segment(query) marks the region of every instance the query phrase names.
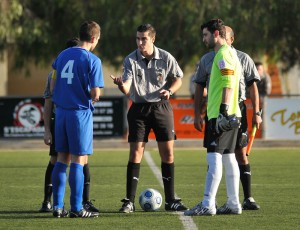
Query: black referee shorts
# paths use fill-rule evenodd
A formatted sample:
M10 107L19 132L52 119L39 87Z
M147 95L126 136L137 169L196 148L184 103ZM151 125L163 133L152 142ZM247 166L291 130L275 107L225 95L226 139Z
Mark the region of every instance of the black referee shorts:
M205 116L205 128L204 132L203 147L206 148L207 148L208 144L207 142L208 142L207 138L208 140L208 126L207 128L208 124L208 118L206 114Z
M240 127L238 131L237 141L236 144L236 148L242 148L247 146L249 141L248 131L247 114L247 108L244 102L245 101L243 101L239 103L239 105L241 112L242 116L241 119L241 123Z
M52 144L50 146L49 155L52 156L57 156L57 152L55 150L55 134L54 136L55 132L55 121L54 116L52 116L50 125L50 129L52 136Z
M159 102L147 103L133 103L130 108L128 112L127 117L129 127L129 131L128 142L148 142L148 137L151 129L153 129L157 142L163 142L177 139L176 138L174 127L174 119L173 110L172 106L168 100L163 100Z

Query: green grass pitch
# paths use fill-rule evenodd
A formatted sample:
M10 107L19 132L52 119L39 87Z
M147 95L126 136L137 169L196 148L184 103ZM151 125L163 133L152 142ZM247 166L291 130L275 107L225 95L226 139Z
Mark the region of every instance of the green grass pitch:
M179 215L164 211L163 205L158 212L144 212L139 206L137 197L136 201L136 212L129 214L117 213L121 205L120 199L124 198L125 192L126 168L128 157L128 150L96 150L89 160L91 175L91 182L90 197L95 200L94 204L99 207L101 212L99 218L89 219L73 219L67 218L59 219L53 218L51 213L46 214L38 213L43 197L43 187L45 170L49 159L47 150L16 150L12 151L0 150L0 229L185 229ZM300 169L300 149L286 149L270 148L268 149L254 149L249 157L252 171L252 190L253 196L262 209L255 211L243 211L242 215L231 215L207 217L191 217L199 229L299 229L300 223L299 213L300 187L299 173ZM191 208L202 199L206 172L206 154L204 149L175 149L175 191L187 206ZM155 188L163 194L163 190L144 158L142 163L137 195L145 188ZM226 189L223 177L217 196L217 203L222 206L226 199ZM160 169L160 161L157 149L148 149L156 164ZM65 200L66 208L70 208L69 203L69 187L67 186ZM242 203L242 189L240 185L240 199Z

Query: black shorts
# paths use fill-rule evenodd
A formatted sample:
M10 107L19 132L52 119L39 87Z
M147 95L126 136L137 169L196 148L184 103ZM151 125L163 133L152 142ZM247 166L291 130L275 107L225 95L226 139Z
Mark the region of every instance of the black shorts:
M237 139L238 129L238 128L218 134L215 130L216 120L215 118L209 120L207 125L206 127L207 131L206 134L206 138L207 152L215 152L223 154L232 153L234 153L235 148Z
M55 134L55 121L54 116L52 116L50 125L50 129L52 136L52 144L50 146L49 155L52 156L57 156L57 152L55 150L55 137L54 132Z
M148 142L148 137L151 129L153 129L156 139L156 141L161 142L168 141L176 139L174 128L174 118L172 106L168 100L163 100L159 102L149 103L133 103L130 108L128 112L127 117L129 127L129 131L128 142Z
M249 141L248 131L247 114L247 108L244 102L243 101L239 103L239 105L241 112L242 117L241 118L241 125L238 131L237 141L236 144L236 148L242 148L247 146Z

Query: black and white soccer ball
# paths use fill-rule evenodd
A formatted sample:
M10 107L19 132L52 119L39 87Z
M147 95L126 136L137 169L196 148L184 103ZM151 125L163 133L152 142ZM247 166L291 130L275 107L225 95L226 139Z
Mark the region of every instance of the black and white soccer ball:
M161 207L162 203L162 197L159 191L156 190L151 188L147 188L140 194L139 199L139 203L141 207L144 211L155 211L159 209Z

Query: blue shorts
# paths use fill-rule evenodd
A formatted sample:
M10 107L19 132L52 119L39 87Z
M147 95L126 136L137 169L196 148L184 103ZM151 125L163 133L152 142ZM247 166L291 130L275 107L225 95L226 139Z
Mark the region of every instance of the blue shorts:
M89 155L93 153L93 147L92 149L93 141L93 119L91 110L65 110L60 108L56 108L55 125L55 151L60 152L70 153L73 155Z

